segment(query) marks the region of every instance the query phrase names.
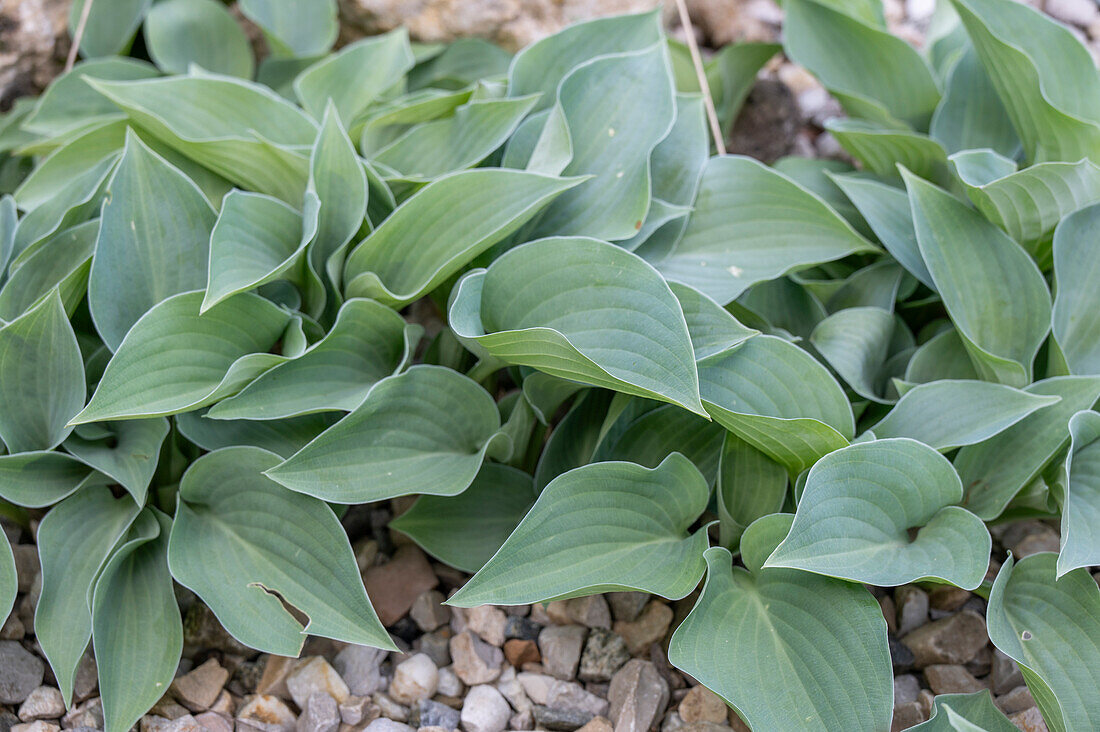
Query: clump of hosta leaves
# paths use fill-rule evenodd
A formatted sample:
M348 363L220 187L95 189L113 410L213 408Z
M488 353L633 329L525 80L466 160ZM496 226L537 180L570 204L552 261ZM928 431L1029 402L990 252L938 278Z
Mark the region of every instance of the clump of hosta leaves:
M849 115L828 127L859 165L787 158L770 167L740 156L711 156L702 98L684 49L664 39L656 12L598 20L569 28L512 56L482 42L412 45L402 31L363 40L329 54L336 28L317 3L241 1L241 11L263 28L273 54L259 63L223 7L211 0L167 0L122 21L91 11L79 65L3 119L0 248L0 490L7 515L37 525L43 579L34 632L67 701L79 657L93 643L108 732L125 732L162 694L177 667L183 639L173 583L192 589L243 644L294 657L308 634L392 648L367 598L340 517L348 505L421 495L393 524L441 561L475 574L451 604L522 604L626 588L681 599L703 584L696 606L671 637L669 660L725 698L754 730L888 730L893 694L886 622L866 585L950 584L987 596L990 639L1018 664L1051 729L1100 730L1100 591L1087 569L1100 561L1100 240L1100 79L1086 51L1067 30L1012 0L955 0L940 5L925 52L890 35L873 0L786 0L785 52L829 87ZM722 49L706 66L718 116L728 126L758 69L779 47L751 43ZM1062 551L1010 559L989 579L990 523L1037 517L1061 521ZM985 693L941 697L925 729L1009 729ZM0 542L0 618L10 610L16 587L11 551ZM121 56L140 27L152 63Z

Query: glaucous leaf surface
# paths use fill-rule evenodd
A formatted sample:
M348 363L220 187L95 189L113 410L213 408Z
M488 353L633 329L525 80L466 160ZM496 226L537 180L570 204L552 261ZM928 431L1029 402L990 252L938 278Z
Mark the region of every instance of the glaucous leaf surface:
M968 45L951 67L944 84L943 97L933 116L930 126L930 135L942 144L949 154L965 150L990 149L1002 155L1012 157L1020 148L1020 141L1005 107L984 68L978 54L972 45Z
M181 434L189 441L207 451L214 451L225 447L244 446L260 447L285 459L298 451L337 421L337 413L317 413L277 420L214 420L205 418L206 409L179 414L175 418L175 423Z
M93 476L94 471L84 463L65 453L53 451L32 451L13 454L0 455L0 498L19 506L31 508L40 508L52 505L64 499L76 491Z
M887 124L881 124L860 119L841 118L826 122L826 128L836 139L838 143L868 170L885 179L895 181L899 178L898 165L902 166L922 177L941 184L946 184L949 178L947 153L940 143L925 134Z
M775 513L751 524L742 539L741 548L747 569L732 566L730 552L717 546L706 550L707 576L698 602L671 637L668 660L723 697L753 729L802 729L810 727L876 731L888 728L892 708L891 665L886 636L886 626L876 601L862 586L793 569L760 567L790 526L791 516Z
M979 518L957 504L963 499L963 487L951 463L931 447L911 439L882 439L848 446L823 457L810 469L790 532L765 562L764 567L786 567L878 586L898 586L926 578L939 579L970 590L977 588L985 576L992 541ZM908 531L919 526L915 538L910 538Z
M244 31L222 3L211 0L163 0L153 5L145 19L143 31L150 56L161 70L171 73L187 73L193 63L209 71L249 79L253 76L254 64L251 45Z
M736 549L745 530L757 519L779 512L783 509L788 493L788 475L784 467L731 432L725 434L720 458L716 488L720 535L720 544L728 549Z
M336 503L360 503L416 493L454 495L464 491L475 477L487 455L506 458L510 448L508 440L500 433L500 415L490 395L473 380L441 366L419 365L404 373L377 381L356 410L283 462L266 472L267 476L290 489Z
M691 338L680 304L661 276L641 258L609 243L583 237L556 237L529 242L502 255L486 270L469 273L457 286L450 307L451 324L457 336L481 354L509 363L534 367L552 375L637 396L659 399L703 415Z
M179 502L168 545L168 562L173 578L196 593L211 609L225 628L241 642L265 652L287 656L298 656L307 633L341 641L392 650L393 646L367 597L348 540L336 516L323 501L285 489L262 474L279 463L279 457L260 448L236 447L213 451L191 464L180 483ZM304 629L283 605L284 600L310 619Z
M987 613L987 626L990 638L998 649L1017 662L1045 720L1056 729L1075 732L1093 729L1100 718L1100 699L1089 692L1100 684L1100 589L1085 569L1076 569L1056 578L1056 554L1043 552L1016 561L1010 556L1002 566L990 592Z
M995 705L989 691L984 690L968 694L958 693L937 695L934 699L930 718L926 721L911 728L917 732L995 732L1012 732L1017 729Z
M705 528L692 533L688 529L706 506L709 492L706 480L686 457L673 453L653 469L626 462L604 462L581 467L560 476L547 485L531 509L494 556L447 602L458 607L471 607L488 603L510 605L580 596L615 590L639 590L675 599L688 595L703 574L702 554L707 542Z
M759 332L742 324L729 312L709 297L687 285L670 281L669 286L679 302L686 321L694 352L695 361L698 361L738 345Z
M889 399L884 398L885 388L883 367L888 356L895 325L894 314L877 307L855 307L840 310L818 323L810 337L810 342L831 366L859 396L881 403L889 403Z
M1056 228L1053 241L1053 261L1056 289L1052 318L1054 338L1072 374L1100 375L1100 323L1095 316L1100 297L1096 284L1096 273L1100 271L1100 258L1096 245L1096 232L1100 222L1100 205L1093 205L1070 214Z
M87 58L110 56L118 54L128 47L142 21L152 4L152 0L105 0L89 6L83 34L80 43L81 53ZM68 19L69 32L75 36L75 31L83 14L85 2L90 0L75 0L70 7Z
M1057 573L1060 578L1074 569L1089 567L1100 563L1100 414L1092 411L1082 411L1074 415L1069 422L1071 445L1065 462L1066 482L1060 500L1062 510L1061 545L1057 563Z
M111 478L126 489L138 505L144 505L148 489L157 466L162 444L170 429L168 421L162 418L153 418L105 423L93 426L102 429L104 435L85 438L79 428L64 441L63 448L81 462Z
M337 7L335 0L243 0L237 4L242 14L261 28L268 43L276 54L282 56L311 57L325 53L331 48L338 34Z
M107 57L80 61L69 71L56 77L45 90L21 126L28 131L45 136L63 136L76 130L85 130L92 126L121 116L118 107L92 87L87 79L97 79L121 81L154 78L160 74L153 65L136 59Z
M14 556L7 535L0 531L0 535L0 561L0 613L4 613L6 617L11 612L18 594L18 579Z

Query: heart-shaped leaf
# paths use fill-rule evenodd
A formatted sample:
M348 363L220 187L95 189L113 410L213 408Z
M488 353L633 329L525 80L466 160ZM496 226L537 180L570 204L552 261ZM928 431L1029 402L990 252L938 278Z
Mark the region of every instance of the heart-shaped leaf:
M1067 425L1071 417L1078 411L1091 409L1100 399L1100 377L1054 377L1038 381L1024 389L1030 394L1062 397L1060 402L1038 410L995 436L960 450L954 462L967 493L964 505L984 520L989 521L999 516L1013 498L1037 477L1050 460L1069 443L1070 436Z
M998 649L1017 662L1045 720L1055 729L1078 732L1094 729L1100 722L1100 699L1090 692L1100 685L1100 589L1085 569L1076 569L1056 578L1056 554L1043 552L1016 561L1010 556L1000 570L990 592L987 613L987 628L991 640Z
M58 504L42 519L37 535L41 568L42 590L35 614L35 633L43 652L50 664L67 705L71 702L76 668L92 634L93 626L91 602L94 583L105 563L138 514L139 508L129 496L115 500L106 486L85 487Z
M149 55L159 68L169 73L186 74L193 63L209 71L249 79L253 76L254 64L250 42L244 31L222 3L211 0L163 0L153 5L146 17L143 30Z
M732 550L737 548L746 528L758 519L781 511L787 499L788 475L784 467L734 434L726 432L720 459L716 491L721 545Z
M11 453L52 449L67 437L71 429L67 424L80 409L85 397L84 369L77 340L67 317L58 291L54 290L33 308L15 320L0 327L0 403L0 437Z
M289 321L289 314L261 297L248 293L236 295L199 314L203 293L199 291L176 295L165 300L145 314L128 332L108 365L88 405L72 420L73 424L141 417L166 416L199 408L239 389L258 375L250 370L246 356L262 356L267 369L280 359L266 353L278 340Z
M668 661L722 696L754 730L842 729L876 732L889 728L892 707L891 666L884 621L877 603L864 587L798 570L759 567L790 526L790 515L774 514L754 522L743 535L741 546L747 569L731 567L731 554L723 548L709 548L705 553L707 576L700 599L671 637Z
M826 455L810 469L790 532L763 566L786 567L879 586L897 586L933 577L972 591L980 585L987 571L991 540L980 519L957 505L963 498L963 486L950 462L930 447L911 439L888 439L855 444ZM910 539L908 531L917 527L916 538Z
M420 190L397 209L349 254L345 267L346 296L372 297L388 304L407 304L435 288L466 265L476 256L514 232L557 196L581 182L578 178L565 179L506 169L478 169L452 174L438 179ZM408 251L416 251L417 257L409 258Z
M976 212L945 191L903 170L921 254L951 318L967 346L976 367L983 377L1020 387L1029 383L1033 359L1050 328L1050 295L1040 270L1019 245Z
M727 156L711 158L705 169L693 212L683 235L672 254L654 263L667 278L685 283L703 292L722 305L734 300L752 285L811 265L836 260L853 253L877 251L875 247L861 236L842 218L818 197L784 176L747 157ZM741 212L731 217L731 211Z
M678 600L695 587L704 570L702 554L707 542L705 528L690 534L688 529L706 506L709 491L705 479L688 459L673 453L653 470L627 462L598 463L578 468L556 478L542 492L537 501L497 553L448 602L461 608L485 604L516 605L615 590L642 590Z
M144 505L148 488L156 469L162 444L169 431L168 420L161 419L129 420L102 424L105 436L92 439L82 437L79 430L68 437L63 444L64 449L82 462L118 482L131 494L138 505Z
M224 627L243 643L271 654L298 656L307 633L345 642L393 650L393 646L366 595L349 542L332 510L318 499L288 491L262 474L280 462L278 456L258 448L237 447L211 452L191 464L180 483L179 503L168 546L168 563L174 578L197 594L211 608ZM283 605L284 600L310 619L304 629Z
M169 517L154 508L148 508L137 517L125 541L104 565L92 595L92 631L106 731L121 732L130 729L153 704L164 695L175 674L183 647L183 626L167 562L168 535L173 521Z
M642 259L614 245L594 239L575 237L556 237L528 243L501 255L487 270L470 272L457 286L449 310L454 333L478 350L506 362L534 367L552 375L639 396L670 402L704 416L689 331L678 301L660 275Z
M956 380L941 380L915 387L905 393L891 411L871 428L875 438L910 437L943 452L962 446L980 443L1002 432L1034 412L1058 403L1060 396L1032 393L1000 384L978 381Z
M493 556L529 510L536 497L530 475L511 467L494 463L485 463L466 491L454 496L421 496L411 508L390 522L390 527L407 535L427 552L447 564L467 572L476 572Z
M201 288L206 284L211 233L215 220L215 213L197 186L181 172L151 150L134 133L127 133L125 152L108 186L109 197L104 206L88 287L89 307L98 332L110 349L117 350L127 332L150 309L170 296Z
M1095 233L1100 223L1100 205L1094 205L1069 215L1058 226L1054 234L1053 251L1056 293L1052 317L1054 338L1072 374L1100 375L1100 326L1092 315L1100 304L1100 293L1095 285L1095 273L1100 267L1100 256L1095 245Z
M500 436L500 415L490 395L472 380L443 367L419 365L398 376L383 379L372 387L363 402L348 416L266 474L288 488L336 503L361 503L416 493L452 496L463 491L476 476L487 454L507 458L509 441Z
M824 455L846 445L854 433L854 421L849 403L841 388L825 368L809 354L787 341L773 336L759 335L750 339L737 348L703 360L699 365L701 395L708 413L719 423L797 475Z
M1061 547L1057 563L1057 573L1059 577L1075 569L1100 564L1100 414L1092 411L1083 411L1074 415L1069 422L1071 445L1065 463L1067 481L1060 499L1062 508Z

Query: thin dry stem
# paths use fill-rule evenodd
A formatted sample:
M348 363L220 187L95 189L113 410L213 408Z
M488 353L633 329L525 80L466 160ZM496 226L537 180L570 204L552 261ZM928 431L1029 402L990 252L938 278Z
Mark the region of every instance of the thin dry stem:
M717 151L721 155L726 154L724 135L721 128L698 46L695 38L693 25L684 0L676 0L681 23L685 31L686 39L696 75L704 98L705 107Z
M66 72L71 70L75 63L86 27L92 5L95 0L85 0L81 12L77 27L75 31L70 50L66 61L65 68Z

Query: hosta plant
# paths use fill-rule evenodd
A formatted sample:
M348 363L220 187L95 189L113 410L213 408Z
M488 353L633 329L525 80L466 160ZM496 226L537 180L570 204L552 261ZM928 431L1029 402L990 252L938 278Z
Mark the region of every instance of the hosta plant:
M827 127L858 165L792 158L768 166L738 155L712 156L703 97L686 50L663 37L656 12L602 19L571 27L512 56L482 42L412 45L403 31L366 39L329 54L336 30L318 3L241 1L241 11L263 28L273 54L257 66L244 35L214 0L168 0L154 5L100 1L87 16L82 63L4 118L0 251L0 492L8 516L36 527L43 579L34 632L67 701L80 655L93 644L108 732L124 732L160 697L177 668L183 637L174 584L191 589L241 643L274 654L297 656L307 634L389 649L393 644L368 601L340 518L349 505L420 495L390 526L473 578L449 600L454 606L525 604L626 588L697 601L670 639L670 661L720 694L753 730L889 730L893 693L886 622L868 586L952 585L987 596L990 640L1018 664L1051 730L1100 730L1100 591L1088 571L1100 561L1100 222L1100 76L1071 32L1012 0L952 0L939 6L927 47L919 51L888 33L875 0L785 0L785 53L817 76L847 112ZM780 48L751 43L722 49L704 69L718 119L728 126L760 66ZM988 525L1035 517L1061 522L1061 552L991 559ZM985 694L940 696L925 730L1005 730L1008 723ZM0 542L0 618L9 611L16 588L11 550ZM138 31L153 63L123 56Z

